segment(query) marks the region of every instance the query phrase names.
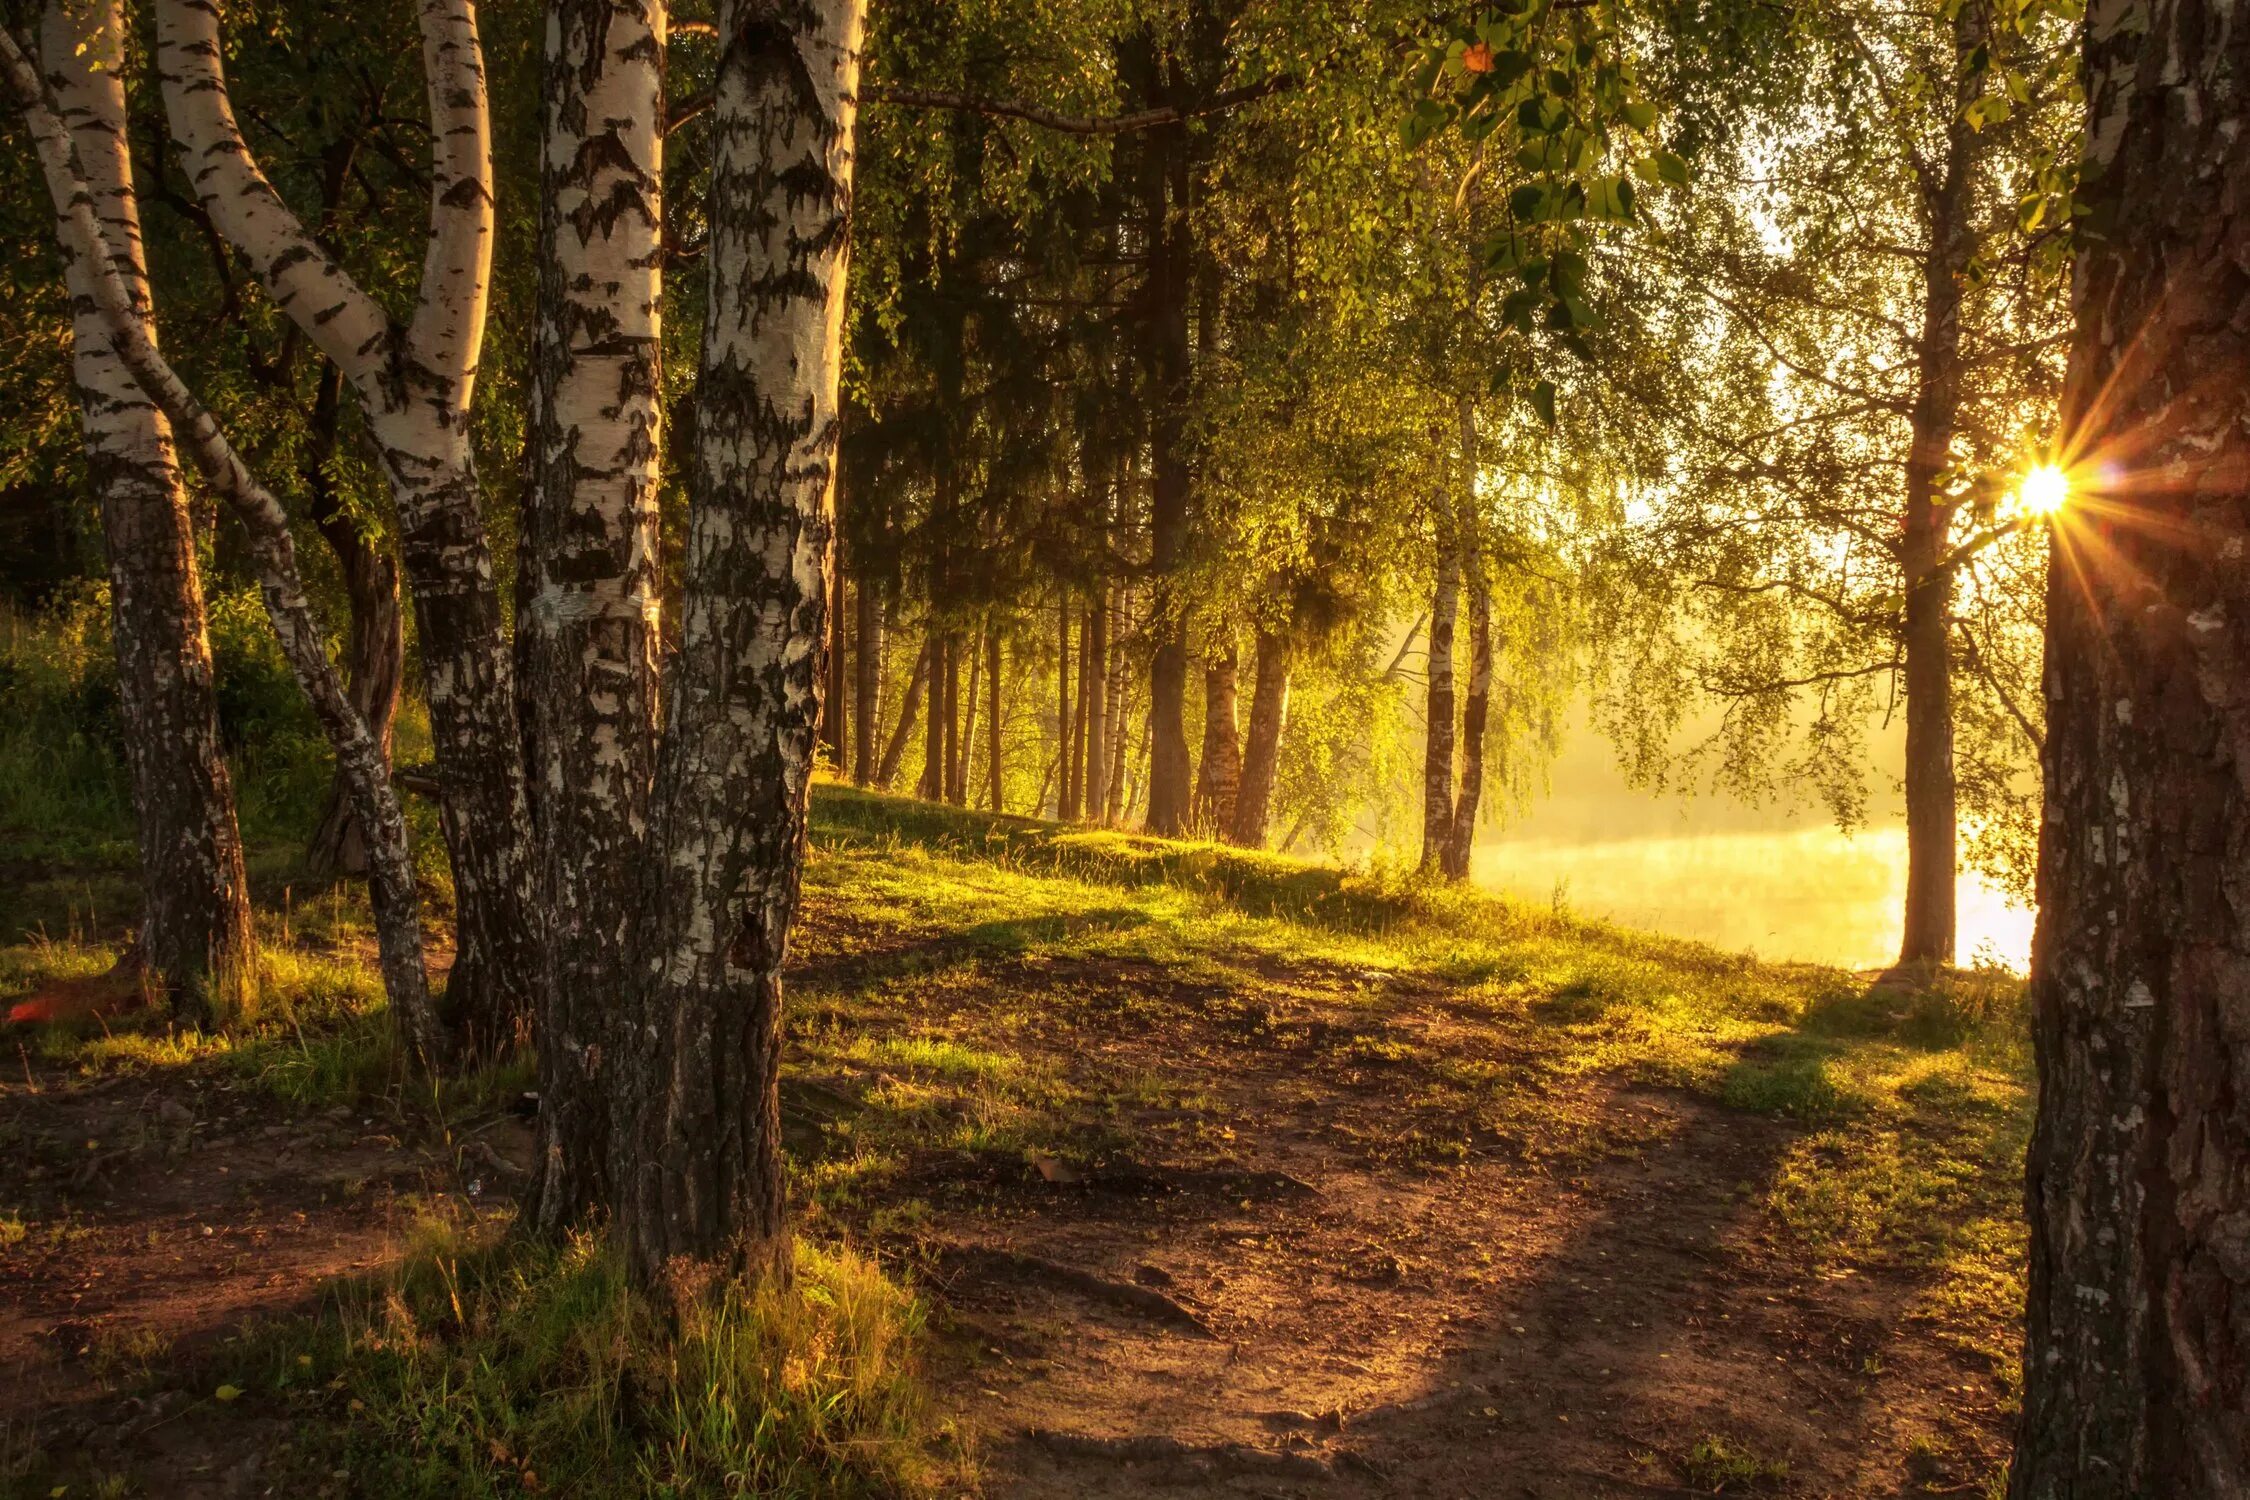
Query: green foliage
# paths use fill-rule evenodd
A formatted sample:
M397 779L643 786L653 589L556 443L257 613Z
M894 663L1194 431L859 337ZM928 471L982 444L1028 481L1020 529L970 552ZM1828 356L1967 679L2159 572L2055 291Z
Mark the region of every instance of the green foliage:
M588 1237L553 1246L493 1236L472 1226L430 1221L407 1260L384 1279L335 1293L333 1311L313 1325L275 1327L236 1347L242 1407L288 1415L295 1434L286 1462L312 1475L348 1474L350 1493L386 1497L510 1497L527 1493L832 1497L934 1494L950 1470L918 1370L922 1308L860 1255L799 1241L788 1285L713 1287L659 1307L630 1290L618 1257Z

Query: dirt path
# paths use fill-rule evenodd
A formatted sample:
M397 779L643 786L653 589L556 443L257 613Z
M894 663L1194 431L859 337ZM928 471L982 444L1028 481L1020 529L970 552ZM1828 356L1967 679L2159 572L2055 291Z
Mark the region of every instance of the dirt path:
M1271 963L1254 983L1217 983L1151 965L972 954L973 983L941 985L859 1030L982 1032L1069 1081L1162 1080L1101 1123L1100 1148L1072 1154L918 1149L844 1221L856 1237L915 1270L939 1308L942 1395L976 1433L988 1493L1026 1498L1176 1494L1574 1498L1736 1492L1861 1497L1980 1493L2004 1449L2003 1372L1923 1321L1927 1276L1873 1266L1816 1272L1775 1244L1755 1196L1796 1127L1602 1074L1542 1076L1539 1036L1461 1009L1447 989L1301 964ZM214 1400L209 1373L162 1379L247 1320L314 1306L325 1282L388 1263L406 1242L419 1200L468 1189L451 1150L361 1111L294 1114L250 1085L198 1066L92 1077L25 1062L26 1076L0 1087L0 1203L26 1226L0 1247L0 1417L12 1436L101 1455L155 1494L208 1497L264 1494L259 1464L281 1432L192 1418ZM964 959L955 934L866 946L815 911L804 1023L819 1026L821 997ZM1466 1127L1466 1150L1432 1155L1423 1128L1448 1108L1440 1064L1519 1081L1508 1128ZM789 1091L798 1123L868 1110L883 1070L824 1071L801 1060ZM484 1137L520 1160L529 1136L512 1122Z

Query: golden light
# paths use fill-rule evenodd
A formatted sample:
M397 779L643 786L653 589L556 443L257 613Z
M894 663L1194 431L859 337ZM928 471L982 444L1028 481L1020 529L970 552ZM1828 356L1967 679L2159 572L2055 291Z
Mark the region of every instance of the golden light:
M2031 469L2025 476L2018 491L2016 507L2018 514L2027 518L2041 519L2051 517L2063 509L2069 499L2071 486L2068 475L2059 467L2051 464L2042 464Z

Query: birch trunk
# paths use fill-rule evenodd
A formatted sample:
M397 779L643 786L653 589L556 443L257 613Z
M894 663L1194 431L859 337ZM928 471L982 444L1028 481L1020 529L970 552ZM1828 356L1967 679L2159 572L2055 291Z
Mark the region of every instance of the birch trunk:
M231 506L245 525L265 604L282 649L351 782L370 847L369 891L378 938L378 964L406 1053L428 1068L443 1059L445 1039L429 995L406 827L381 749L347 697L302 584L287 514L242 462L210 414L177 377L154 345L146 302L138 300L118 269L126 260L120 247L108 243L93 211L94 198L67 131L43 94L38 76L5 27L0 29L0 69L37 142L43 170L57 209L65 263L81 271L108 342L140 388L164 413L211 489Z
M1228 841L1251 849L1264 847L1278 768L1279 749L1286 724L1291 671L1291 643L1286 634L1261 630L1258 635L1252 701L1241 777Z
M666 22L663 0L548 0L543 60L539 297L532 355L532 409L520 543L517 647L539 906L545 925L539 1025L540 1137L530 1221L548 1230L579 1221L608 1202L608 1059L614 1052L614 998L627 987L633 907L618 896L639 878L655 758L659 624L657 503L661 463L661 196Z
M1237 661L1232 643L1222 655L1212 657L1205 665L1205 729L1196 793L1195 831L1201 837L1218 838L1232 825L1241 775L1241 754L1238 716Z
M618 1221L640 1278L690 1281L703 1269L786 1273L789 1260L779 1122L781 975L800 889L826 613L856 91L863 7L859 0L805 0L779 13L747 0L722 0L717 19L719 69L711 115L710 276L699 388L682 625L651 822L650 937L629 1091L642 1127L623 1136Z
M857 614L854 647L854 747L852 773L855 784L864 788L875 780L885 643L880 592L871 577L861 576L856 581Z
M399 515L402 563L412 592L440 787L440 809L455 885L457 944L447 1006L471 1053L496 1051L527 1031L540 962L532 915L529 822L509 657L478 496L469 429L470 404L484 329L493 225L489 124L481 51L472 0L421 0L418 13L433 135L430 232L416 305L401 327L314 241L265 177L239 129L227 86L219 12L214 0L157 0L157 58L168 122L194 190L217 230L252 265L275 304L341 369L360 397Z
M1454 526L1446 508L1441 510L1437 530L1436 562L1428 640L1422 870L1442 870L1443 851L1451 833L1453 818L1453 780L1455 745L1455 630L1460 590L1460 561Z
M73 308L72 372L78 395L89 482L100 513L111 588L111 626L118 667L119 705L141 865L143 912L136 944L146 971L188 1023L209 1026L242 1009L255 982L255 941L233 793L220 742L203 602L188 508L169 423L118 355L96 296L97 269L86 255L67 253L64 270ZM126 134L123 13L118 0L54 1L45 14L40 41L58 129L67 133L93 216L131 314L147 328L150 303ZM55 206L67 220L74 203L58 188Z
M2057 517L2049 566L2045 809L2030 998L2040 1086L2027 1189L2032 1245L2024 1398L2008 1492L2016 1500L2218 1500L2250 1494L2250 930L2243 880L2250 867L2250 439L2250 327L2242 315L2250 214L2239 192L2250 156L2250 35L2202 0L2097 0L2085 25L2089 163L2081 193L2102 233L2079 239L2074 291L2077 330L2061 425L2089 503Z
M1459 778L1440 870L1450 880L1466 880L1470 874L1475 836L1485 782L1485 746L1492 681L1492 637L1490 592L1486 560L1473 540L1464 546L1466 596L1469 615L1469 678L1462 709L1459 756Z

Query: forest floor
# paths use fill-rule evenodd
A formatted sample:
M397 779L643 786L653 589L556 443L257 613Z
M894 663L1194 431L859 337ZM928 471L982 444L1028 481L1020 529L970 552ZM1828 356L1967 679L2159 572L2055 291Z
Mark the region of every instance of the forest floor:
M785 1111L804 1235L853 1244L915 1287L930 1313L921 1364L950 1432L949 1489L1022 1497L1189 1495L1514 1497L2000 1495L2015 1391L2024 1239L2018 1193L2030 1088L2017 982L1965 975L1924 987L1754 961L1525 907L1256 856L944 811L822 787L791 991ZM104 1024L17 1031L0 1077L0 1495L368 1494L350 1465L284 1481L305 1429L271 1330L333 1310L332 1287L383 1273L440 1217L500 1225L530 1148L520 1067L424 1098L389 1079L358 915L338 896L301 899L262 878L275 995L292 1019L230 1044ZM8 933L44 934L0 953L0 1004L99 984L132 894L118 870L39 857L0 872Z

